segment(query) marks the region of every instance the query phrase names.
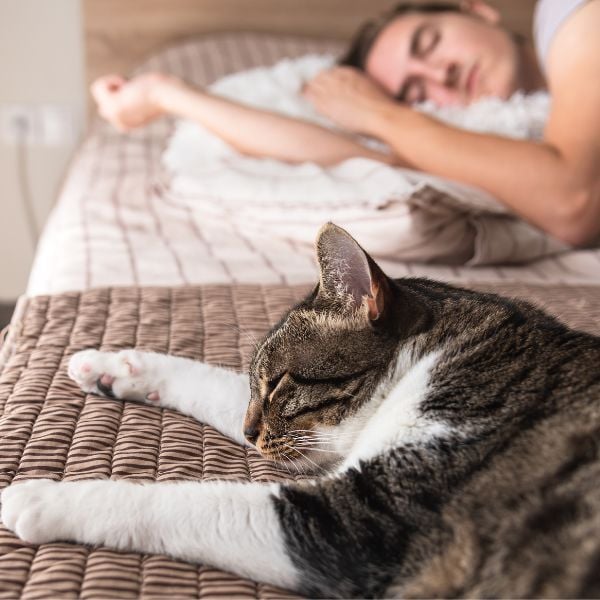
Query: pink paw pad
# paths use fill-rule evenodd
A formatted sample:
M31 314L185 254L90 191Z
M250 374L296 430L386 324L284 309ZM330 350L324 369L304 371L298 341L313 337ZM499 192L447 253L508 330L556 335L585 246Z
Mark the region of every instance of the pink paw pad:
M115 379L115 378L107 374L103 374L100 378L100 380L99 380L101 384L108 387L112 385Z
M150 402L154 403L158 403L160 398L158 391L154 391L147 394L146 399Z
M88 363L83 363L80 368L83 373L90 373L92 369L91 365Z

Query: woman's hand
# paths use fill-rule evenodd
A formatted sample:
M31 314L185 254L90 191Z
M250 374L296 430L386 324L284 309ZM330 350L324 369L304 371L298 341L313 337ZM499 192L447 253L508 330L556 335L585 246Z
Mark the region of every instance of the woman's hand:
M367 134L373 134L374 118L379 117L388 107L396 107L397 103L379 86L358 70L350 67L336 67L319 74L305 86L304 93L305 97L313 104L317 111L327 117L342 128L348 131Z
M160 73L148 73L137 76L129 81L118 75L108 75L95 80L91 87L91 93L97 104L99 114L121 131L127 131L144 125L163 115L165 111L161 104L161 95L167 86L178 84L176 79Z

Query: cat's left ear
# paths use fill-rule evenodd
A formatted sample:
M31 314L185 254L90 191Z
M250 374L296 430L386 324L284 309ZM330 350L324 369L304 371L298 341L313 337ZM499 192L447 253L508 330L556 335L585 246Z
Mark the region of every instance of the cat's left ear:
M389 301L390 289L388 279L379 267L358 243L343 229L330 222L321 228L316 243L320 274L319 295L327 297L352 310L356 310L364 306L369 320L375 321L381 318Z

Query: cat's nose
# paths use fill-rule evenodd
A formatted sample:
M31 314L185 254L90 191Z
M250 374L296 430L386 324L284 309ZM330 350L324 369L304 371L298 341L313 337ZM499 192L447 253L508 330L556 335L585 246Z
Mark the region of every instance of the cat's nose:
M247 427L244 430L244 435L248 441L252 444L255 444L258 438L260 432L258 426L254 425Z

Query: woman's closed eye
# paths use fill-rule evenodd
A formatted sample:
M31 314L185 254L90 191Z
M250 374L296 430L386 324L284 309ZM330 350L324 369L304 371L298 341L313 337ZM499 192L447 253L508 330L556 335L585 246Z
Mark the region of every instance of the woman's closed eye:
M437 28L430 24L424 24L416 29L412 38L410 48L410 55L415 58L421 59L425 59L433 52L440 42L441 34ZM408 77L396 97L399 101L411 104L421 103L427 101L427 97L424 80L419 77Z
M441 35L438 29L431 25L421 25L415 32L411 41L410 53L413 57L420 58L425 58L434 50L440 41Z
M427 100L425 85L421 78L412 77L407 80L396 97L399 101L404 103L413 104L424 102Z

